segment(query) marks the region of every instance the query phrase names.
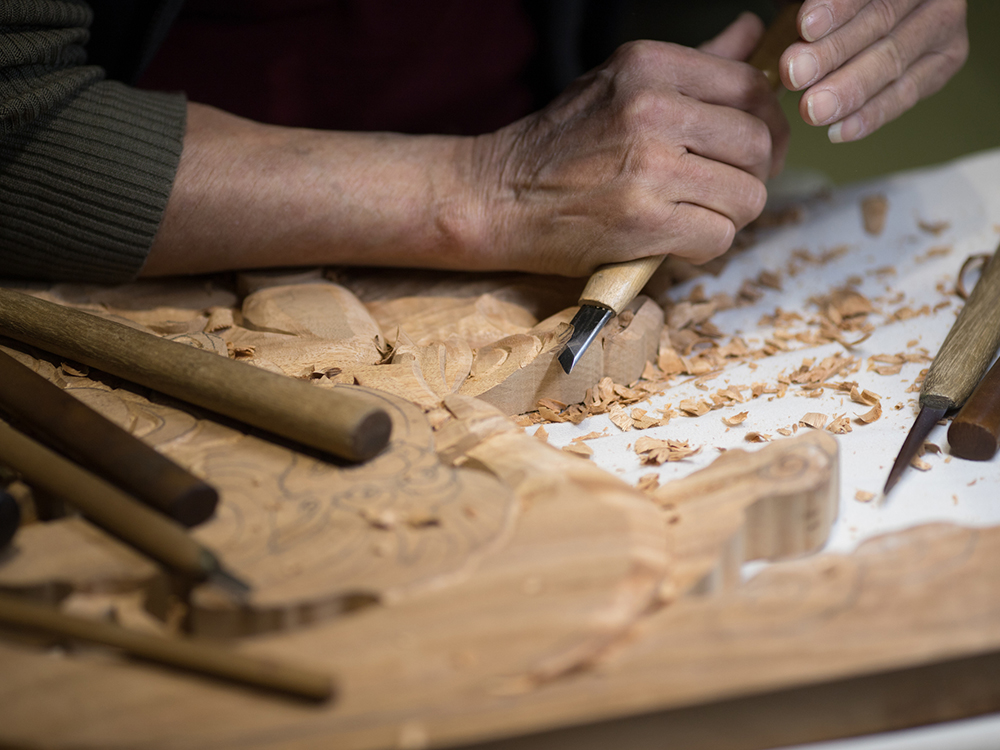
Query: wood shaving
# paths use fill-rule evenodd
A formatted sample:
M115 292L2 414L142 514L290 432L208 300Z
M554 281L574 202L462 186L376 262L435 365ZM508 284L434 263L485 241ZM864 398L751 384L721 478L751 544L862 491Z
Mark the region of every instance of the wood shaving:
M985 254L976 254L968 257L964 262L959 272L957 279L955 293L963 300L967 300L969 295L965 285L965 276L967 271L971 268L977 266L985 267L986 264L992 256Z
M762 443L771 441L771 436L767 434L754 431L750 431L745 436L745 441L753 443Z
M760 286L780 291L782 290L781 278L778 274L772 271L762 270L758 276L756 282Z
M929 249L924 253L915 257L915 262L922 263L936 257L943 257L949 255L952 251L952 247L948 246L936 246Z
M876 236L880 235L884 230L886 222L888 207L888 200L885 195L879 194L863 197L861 207L865 231L870 234Z
M852 401L867 406L872 406L876 405L880 402L881 396L871 391L859 389L856 384L852 384L850 391L850 397Z
M850 420L845 414L835 416L826 429L833 434L845 434L853 431L850 422Z
M640 478L636 486L640 491L647 492L654 492L659 486L659 476L655 473L647 473Z
M713 406L704 400L684 399L679 403L678 407L686 416L695 417L699 417L712 410Z
M633 422L631 417L620 404L613 404L607 412L610 419L618 428L624 432L630 431L633 427Z
M256 347L252 345L248 346L237 346L231 342L227 342L227 350L230 358L238 360L247 359L252 359L255 354Z
M641 437L635 442L634 451L641 457L644 464L658 465L667 462L680 461L700 452L700 447L692 448L687 441L668 439L664 440L648 437Z
M722 419L723 423L731 427L736 426L744 422L749 417L749 412L743 411L733 416Z
M949 229L951 225L950 222L944 220L933 222L929 222L921 219L918 223L918 227L923 231L933 235L938 236L948 229Z
M869 502L877 496L873 493L868 491L858 489L855 494L855 499L860 502Z
M777 428L777 432L783 436L787 437L793 434L792 428L788 427Z
M882 410L881 403L877 402L869 411L862 415L858 415L856 421L863 424L870 424L879 419L882 415Z
M562 451L566 452L586 458L590 458L593 454L593 449L589 446L583 443L571 443L562 447Z
M929 471L932 467L930 463L916 456L909 462L912 467L921 471Z
M543 424L535 431L533 436L538 439L544 442L548 442L549 436Z
M810 412L802 416L798 423L799 425L821 430L825 427L828 420L828 416L824 414L815 412Z
M206 332L214 332L233 327L235 324L233 312L232 308L219 306L207 309L208 317L203 329Z
M360 512L361 517L374 528L382 530L390 530L396 527L399 522L399 516L394 510L386 508L380 509L363 508Z
M606 429L599 432L593 431L585 435L572 438L571 442L575 443L605 437L609 434Z

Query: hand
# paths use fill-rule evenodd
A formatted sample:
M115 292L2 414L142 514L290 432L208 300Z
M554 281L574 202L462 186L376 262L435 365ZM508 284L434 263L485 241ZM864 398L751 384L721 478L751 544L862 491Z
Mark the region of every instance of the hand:
M799 14L799 30L805 42L795 43L784 52L780 65L783 81L790 90L806 90L800 101L800 114L811 125L830 125L828 136L835 143L859 140L914 106L919 100L939 90L962 65L967 57L966 0L805 0Z
M747 13L701 50L648 41L629 43L618 49L606 64L579 79L546 109L476 141L473 150L473 180L483 186L481 215L491 224L484 240L487 266L569 275L585 275L601 264L655 255L674 254L703 263L728 249L737 230L759 215L766 198L765 179L780 169L787 145L788 125L764 75L745 63L725 57L746 58L764 30L759 19Z

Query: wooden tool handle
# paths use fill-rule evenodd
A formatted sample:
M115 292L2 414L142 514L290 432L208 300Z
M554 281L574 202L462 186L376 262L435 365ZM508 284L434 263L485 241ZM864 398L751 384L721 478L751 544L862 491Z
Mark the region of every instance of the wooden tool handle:
M203 579L210 571L205 569L207 551L191 538L179 524L132 499L115 487L19 432L0 420L0 463L16 471L31 488L53 495L78 508L86 517L117 537L176 572L197 580Z
M617 316L639 294L649 279L663 261L664 256L651 256L645 258L609 264L599 267L588 281L579 300L581 305L587 304L612 309ZM801 2L791 2L783 7L762 38L758 47L749 62L762 71L768 79L773 89L777 90L781 83L778 68L780 56L787 47L798 39L797 16Z
M388 444L392 421L382 407L359 391L346 388L322 389L205 351L164 339L87 313L0 288L0 334L75 360L221 414L353 461L370 459Z
M950 426L948 432L948 438L952 454L961 458L973 460L989 460L996 454L1000 437L1000 360L998 360L977 386Z
M5 412L19 428L70 457L140 500L188 526L202 522L213 514L219 496L213 488L97 412L0 350L0 411Z
M67 615L51 607L24 601L8 594L0 594L0 625L120 648L130 655L177 668L314 700L327 700L333 695L333 683L328 675L285 665L272 663L245 656L218 645L212 646L185 640L170 639L130 630L114 624Z
M962 406L982 377L1000 344L1000 253L994 253L936 356L925 378L919 399L922 406L950 409Z

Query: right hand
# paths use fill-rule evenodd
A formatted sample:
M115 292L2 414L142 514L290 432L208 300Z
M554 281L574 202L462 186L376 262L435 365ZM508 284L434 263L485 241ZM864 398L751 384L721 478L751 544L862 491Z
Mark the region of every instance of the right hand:
M697 50L666 43L643 41L622 45L604 65L577 80L548 107L490 135L480 137L473 147L472 166L486 227L480 252L484 267L577 276L591 273L598 265L656 255L674 254L701 263L719 255L731 245L734 234L761 213L766 199L765 180L781 168L788 141L788 124L763 74L741 60L749 56L763 32L763 24L753 14L744 14L716 39Z

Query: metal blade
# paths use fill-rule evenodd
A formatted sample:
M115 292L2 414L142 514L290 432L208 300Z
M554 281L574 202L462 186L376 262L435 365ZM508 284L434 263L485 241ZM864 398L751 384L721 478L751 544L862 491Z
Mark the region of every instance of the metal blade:
M587 349L606 324L614 315L614 311L608 308L586 304L582 304L571 322L574 330L572 335L558 359L565 373L569 374Z
M905 468L916 454L934 425L943 417L947 410L946 408L934 408L927 406L923 406L909 432L891 469L883 491L885 496L897 482Z

